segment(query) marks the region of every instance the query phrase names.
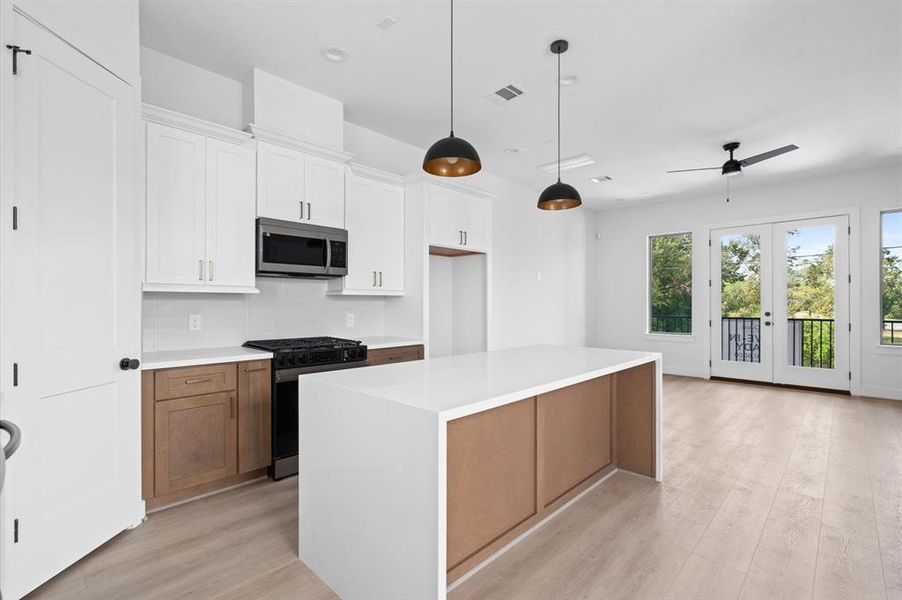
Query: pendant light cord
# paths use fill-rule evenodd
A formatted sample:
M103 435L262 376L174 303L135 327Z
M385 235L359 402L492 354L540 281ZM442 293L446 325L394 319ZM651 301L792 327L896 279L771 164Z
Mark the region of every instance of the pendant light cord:
M450 134L452 138L454 135L453 127L454 117L454 4L453 0L450 0L450 54L450 69L451 73L450 82Z
M559 52L557 55L558 62L557 69L558 74L557 81L557 148L558 168L557 179L559 184L560 182L561 146L561 93L560 70L561 55Z

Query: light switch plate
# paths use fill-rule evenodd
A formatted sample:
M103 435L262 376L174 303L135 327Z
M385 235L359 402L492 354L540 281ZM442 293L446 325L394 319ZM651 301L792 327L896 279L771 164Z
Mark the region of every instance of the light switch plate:
M197 314L190 314L189 317L189 331L201 331L202 327L201 315Z
M353 313L347 313L346 316L346 323L347 327L354 327L355 321L355 314Z

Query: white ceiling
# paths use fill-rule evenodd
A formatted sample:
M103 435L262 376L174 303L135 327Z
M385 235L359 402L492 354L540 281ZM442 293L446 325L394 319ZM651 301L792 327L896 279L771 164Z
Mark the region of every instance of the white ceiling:
M619 199L633 201L697 189L719 189L726 184L716 171L665 176L667 170L719 165L727 158L719 146L730 140L741 141L740 158L794 142L801 150L746 168L743 186L812 171L862 165L902 153L902 56L899 2L730 1L676 2L647 0L630 2L458 0L455 4L456 134L475 144L487 170L540 190L554 180L536 167L555 159L555 60L547 45L559 36L570 40L570 51L563 56L563 72L578 74L579 84L563 89L563 157L589 153L598 163L564 173L563 180L578 187L590 206L601 207ZM259 1L141 0L141 44L238 80L255 66L344 101L347 120L422 147L448 134L448 1ZM511 81L526 90L525 95L501 107L484 98ZM320 57L322 48L339 46L349 54L346 63L331 63ZM388 14L399 22L387 31L375 26ZM587 180L594 175L610 175L614 180L597 185ZM504 153L506 146L520 149L514 156Z

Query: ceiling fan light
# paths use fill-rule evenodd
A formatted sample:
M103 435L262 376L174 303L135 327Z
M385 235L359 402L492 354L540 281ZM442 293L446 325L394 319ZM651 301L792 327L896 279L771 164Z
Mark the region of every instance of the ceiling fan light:
M574 187L559 180L555 183L547 187L541 194L537 204L538 208L544 210L563 210L579 207L582 203L579 192Z
M722 175L732 176L736 176L742 174L742 168L741 163L737 160L728 160L722 167Z
M423 169L433 175L445 177L457 177L471 175L481 170L481 161L475 148L468 142L462 138L455 137L453 134L436 142L428 149L424 157Z

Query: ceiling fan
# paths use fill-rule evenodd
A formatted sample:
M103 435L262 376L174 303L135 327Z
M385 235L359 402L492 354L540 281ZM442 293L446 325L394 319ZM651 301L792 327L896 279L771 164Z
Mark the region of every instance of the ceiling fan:
M742 168L786 153L798 149L796 145L789 145L743 159L735 159L732 153L740 147L740 142L730 142L723 145L724 151L730 152L730 157L722 166L692 169L676 170L669 171L666 173L677 173L720 169L722 174L730 176L738 175L742 172Z

